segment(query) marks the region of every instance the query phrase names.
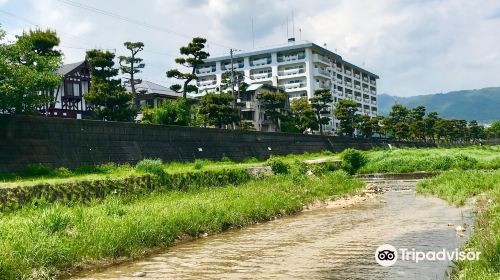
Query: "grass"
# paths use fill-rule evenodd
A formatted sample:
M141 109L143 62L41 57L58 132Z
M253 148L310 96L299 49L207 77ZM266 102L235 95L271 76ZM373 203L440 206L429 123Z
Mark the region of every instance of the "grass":
M72 170L65 168L54 168L44 165L30 165L23 172L13 173L0 173L0 188L35 185L48 183L49 184L55 184L87 180L116 179L143 175L151 171L152 162L148 162L148 166L140 166L137 168L128 164L119 165L111 163L94 166L83 166ZM171 174L180 173L185 173L203 170L217 170L237 168L242 168L265 165L267 161L260 161L255 158L250 158L242 162L232 162L226 156L220 161L214 161L199 159L193 162L177 162L163 163L162 167L164 171ZM296 155L279 156L277 157L287 163L292 163L297 160L304 160L322 158L336 159L333 153L327 151L319 153L307 153Z
M294 174L270 176L263 179L251 181L238 186L231 185L219 188L206 188L185 192L152 193L146 196L109 196L103 201L85 205L66 206L59 204L44 205L37 208L28 207L15 212L0 214L0 279L39 278L50 278L62 271L83 264L96 264L104 260L113 261L117 259L143 256L149 249L170 246L178 239L186 235L197 236L202 233L212 233L261 221L269 220L276 216L292 214L302 210L304 205L316 201L353 193L364 185L341 170L316 177Z
M405 173L421 171L441 171L455 169L467 170L468 169L496 169L500 168L500 146L471 146L467 147L445 148L407 148L388 150L380 150L380 149L364 152L368 159L367 163L359 170L359 173L379 173L388 172Z
M477 279L485 280L489 279L496 280L500 278L500 170L493 171L489 171L467 170L469 171L448 171L443 173L436 177L421 181L417 186L417 192L424 194L432 194L444 199L455 205L462 205L471 197L478 196L477 203L478 214L476 218L475 226L470 239L466 244L463 249L481 253L479 261L458 261L452 275L452 279Z

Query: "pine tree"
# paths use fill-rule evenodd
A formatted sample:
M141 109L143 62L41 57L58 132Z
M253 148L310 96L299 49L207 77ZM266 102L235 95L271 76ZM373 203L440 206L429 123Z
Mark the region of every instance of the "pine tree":
M198 37L194 37L188 45L180 48L180 53L188 57L184 57L176 58L175 62L187 68L192 69L188 72L182 72L177 69L173 69L169 70L166 74L168 78L174 78L180 80L184 80L183 85L177 84L172 85L170 88L174 91L179 93L183 93L183 98L187 98L187 93L193 92L197 92L198 90L197 86L190 84L193 81L199 80L196 74L196 69L204 64L204 59L209 58L209 53L204 51L206 39Z
M130 76L126 79L125 83L129 85L132 93L132 103L135 104L135 99L138 93L136 90L136 85L142 83L142 80L135 78L135 75L141 72L145 65L142 58L137 57L137 54L144 49L144 44L141 42L125 42L124 45L130 52L130 56L119 56L120 69L122 73Z
M109 51L93 50L89 50L86 57L90 67L91 81L91 87L89 92L85 94L85 98L93 107L95 111L95 118L110 121L134 121L135 113L131 105L131 96L121 85L121 80L116 77L120 70L114 67L114 61L115 55Z

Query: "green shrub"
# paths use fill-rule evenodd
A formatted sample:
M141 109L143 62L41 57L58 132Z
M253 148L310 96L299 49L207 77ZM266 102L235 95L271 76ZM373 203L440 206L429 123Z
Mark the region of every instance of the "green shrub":
M163 162L159 159L144 159L136 164L136 169L143 172L160 176L164 176L165 172L163 168Z
M204 164L205 163L201 160L196 160L194 163L194 169L199 170L203 168Z
M53 171L53 168L50 166L52 165L46 164L37 163L35 164L30 164L26 166L24 170L24 174L30 176L34 176L51 175Z
M245 158L244 163L257 163L261 161L255 157L251 157L246 159Z
M229 157L224 154L223 155L221 159L221 162L227 162L225 163L232 162L232 161Z
M305 175L307 172L309 168L307 164L303 161L299 160L296 159L291 166L290 170L292 174L301 175Z
M282 160L278 158L274 157L272 157L267 160L266 164L271 167L272 171L276 174L288 174L290 170L290 165L286 163Z
M367 159L365 155L360 151L355 149L348 148L341 153L340 157L342 161L342 165L341 165L344 170L351 174L355 174L357 170L363 166L367 163Z
M69 170L70 169L63 167L61 167L54 170L54 175L58 177L62 177L64 178L69 177L73 175L73 172Z

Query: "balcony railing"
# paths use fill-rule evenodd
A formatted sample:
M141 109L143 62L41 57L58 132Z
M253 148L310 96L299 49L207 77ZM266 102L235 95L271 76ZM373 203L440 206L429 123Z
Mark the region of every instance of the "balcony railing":
M197 74L204 74L208 73L215 72L216 68L215 64L214 66L210 66L197 69Z
M267 57L263 58L257 59L251 61L251 66L257 66L266 65L271 63L271 59L270 57L266 58Z
M358 74L354 74L354 76L355 78L360 79L360 75Z
M364 77L363 76L363 81L366 82L368 82L368 78Z
M344 84L347 86L352 87L352 83L347 81L344 81Z
M314 74L316 75L320 75L330 77L330 73L327 71L322 69L316 68L314 70Z
M348 98L351 98L352 100L353 96L352 94L346 94L347 99Z
M327 82L325 83L315 83L316 88L327 89L331 88L331 84Z
M370 84L375 85L376 84L375 80L371 80L370 83Z
M322 63L330 64L330 60L327 58L323 56L318 54L314 54L314 61L317 62L324 62Z
M355 100L360 101L362 100L362 98L358 96L357 97L356 95Z
M270 78L272 75L271 71L266 73L259 73L253 74L249 77L254 80Z
M368 88L367 88L363 88L363 92L367 92L368 94L369 90Z
M216 81L214 80L207 80L205 81L198 81L197 83L198 87L206 87L212 85L216 85Z
M242 109L247 111L254 110L255 110L256 106L256 102L254 101L245 101L245 105Z
M297 53L299 54L290 55L286 55L278 56L278 62L284 62L295 61L300 60L305 58L305 54L303 53Z
M286 83L283 85L285 89L292 89L301 88L305 86L305 83L303 82L295 82L293 83Z
M352 74L353 73L349 70L344 70L345 74L349 75L350 77Z
M286 76L298 74L304 73L306 71L302 68L294 68L292 69L288 69L280 71L278 71L278 75L281 76Z
M360 85L355 84L354 86L356 90L357 89L360 90L361 89Z
M377 105L377 101L372 100L371 103L371 104L376 105Z
M371 90L371 94L376 95L376 91L375 90Z
M244 66L244 62L236 62L238 63L233 63L232 66L233 69L243 68ZM222 66L222 70L231 70L231 64L223 64Z

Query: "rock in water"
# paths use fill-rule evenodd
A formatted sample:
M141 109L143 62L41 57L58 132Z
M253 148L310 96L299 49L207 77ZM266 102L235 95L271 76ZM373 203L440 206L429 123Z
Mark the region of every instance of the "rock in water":
M458 226L454 229L458 232L462 232L465 231L465 228L461 226Z
M146 276L146 272L137 272L133 274L132 273L132 277L144 277Z

